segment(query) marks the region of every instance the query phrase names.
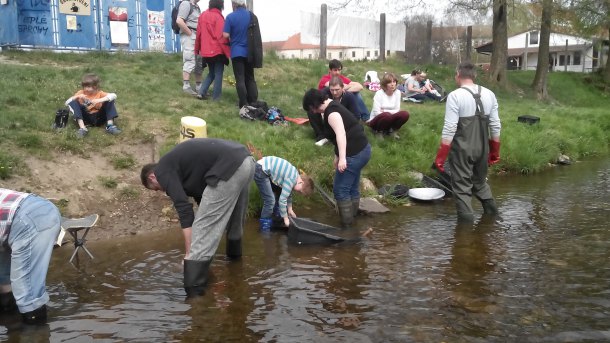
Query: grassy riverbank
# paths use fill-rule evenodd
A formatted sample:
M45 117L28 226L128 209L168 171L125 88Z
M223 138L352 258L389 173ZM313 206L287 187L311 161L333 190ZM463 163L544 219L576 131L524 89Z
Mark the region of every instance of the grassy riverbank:
M250 122L239 119L235 89L228 81L233 80L231 67L226 69L222 100L218 102L200 101L182 93L180 81L181 56L148 53L136 54L89 53L85 54L6 51L0 54L0 102L2 109L0 120L0 178L4 179L29 173L25 156L49 159L55 154L68 152L86 157L114 145L155 144L161 155L175 145L178 138L180 117L191 115L206 119L208 136L252 143L265 154L283 156L327 185L332 184L332 146L315 147L310 126L273 127L263 122ZM549 92L553 100L547 103L537 102L529 86L535 72L509 72L510 90L496 90L503 127L502 136L501 162L492 168L494 173L532 173L546 168L562 153L575 160L587 157L608 155L610 135L610 89L601 83L596 75L558 72L549 74ZM444 106L436 103L422 104L403 103L403 108L411 113L410 121L400 130L401 140L378 140L367 130L373 149L373 157L363 174L377 185L388 183L413 184L408 175L409 170L428 172L436 152L443 122ZM50 129L55 112L79 87L80 77L87 72L95 72L102 77L102 90L118 93L119 126L124 130L122 136L114 137L94 129L85 140L76 139L74 128L58 134ZM306 117L300 103L305 90L316 86L320 76L327 72L327 62L306 60L283 60L268 56L263 69L256 71L260 99L280 108L287 117ZM360 82L367 70L386 71L402 74L421 66L407 65L395 59L382 64L378 62L345 62L344 74ZM428 66L429 76L450 91L455 88L453 79L454 67ZM108 158L120 168L128 168L136 175L140 168L134 156L114 155ZM521 114L532 114L541 118L539 125L527 125L516 121ZM363 91L367 106L372 106L373 92ZM112 174L104 182L112 184Z

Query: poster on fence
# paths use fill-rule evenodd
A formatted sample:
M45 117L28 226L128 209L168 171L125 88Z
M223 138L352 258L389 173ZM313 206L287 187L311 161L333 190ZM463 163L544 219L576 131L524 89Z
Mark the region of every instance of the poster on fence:
M88 16L91 15L91 7L90 0L59 0L59 9L60 13L64 14L79 15L84 15Z
M154 11L148 10L148 35L149 49L152 51L164 51L165 41L165 35L164 31L165 27L164 12L162 11Z
M109 7L109 20L110 28L111 44L129 44L129 38L127 18L127 9L122 7Z

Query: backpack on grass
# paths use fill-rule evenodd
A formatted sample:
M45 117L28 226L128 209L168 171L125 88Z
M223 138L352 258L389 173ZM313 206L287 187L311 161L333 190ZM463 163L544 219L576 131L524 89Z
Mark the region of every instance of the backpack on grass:
M53 125L52 123L52 128L55 129L61 129L65 127L66 127L69 117L70 113L68 109L58 109L55 114L55 119Z
M180 28L176 22L178 15L179 8L182 2L185 1L189 2L190 6L190 8L189 15L186 17L190 16L193 11L193 6L190 2L189 0L179 0L173 8L171 14L171 25L172 29L175 34L179 34L180 32Z

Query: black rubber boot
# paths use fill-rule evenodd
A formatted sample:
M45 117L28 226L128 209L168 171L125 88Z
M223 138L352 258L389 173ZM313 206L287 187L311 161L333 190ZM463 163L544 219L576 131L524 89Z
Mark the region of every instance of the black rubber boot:
M6 293L4 293L0 294L0 313L8 314L17 312L17 308L16 301L12 292L13 291Z
M337 201L337 205L341 221L341 225L345 228L349 228L353 222L352 204L351 200L348 200L344 201Z
M199 261L197 260L184 260L184 287L186 292L187 298L190 298L204 295L206 286L208 281L208 277L209 269L211 262L210 260Z
M494 215L498 214L498 210L494 199L487 199L481 201L484 212L485 213L483 214Z
M30 312L22 313L22 317L23 323L30 325L41 325L46 324L47 318L47 309L46 305L44 305L35 310Z
M242 248L241 239L233 240L228 240L227 238L226 245L226 256L232 259L237 259L241 258L242 254Z
M352 216L355 217L357 216L359 212L360 198L355 198L357 199L351 199L352 209Z

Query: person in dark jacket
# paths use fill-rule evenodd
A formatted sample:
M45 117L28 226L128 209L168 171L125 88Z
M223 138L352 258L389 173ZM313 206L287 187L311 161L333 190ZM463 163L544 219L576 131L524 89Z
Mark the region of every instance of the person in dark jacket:
M245 0L232 0L233 12L227 16L222 35L230 41L231 60L235 78L237 92L239 100L239 107L241 108L258 100L258 91L254 73L254 67L262 67L262 42L260 45L249 42L256 37L255 41L261 41L260 34L258 27L258 21L252 12L247 10ZM252 24L256 24L256 29L251 31L249 29ZM255 59L254 56L259 56L260 60ZM254 37L250 37L251 33Z
M249 184L253 179L256 162L246 147L236 142L221 139L197 138L182 142L161 158L158 163L148 164L143 167L141 173L141 181L146 188L157 191L164 191L172 199L183 230L185 245L184 270L184 287L188 297L203 295L208 279L208 271L225 229L227 233L226 253L229 258L241 258L241 240L248 201ZM194 198L198 205L196 214L188 197Z

